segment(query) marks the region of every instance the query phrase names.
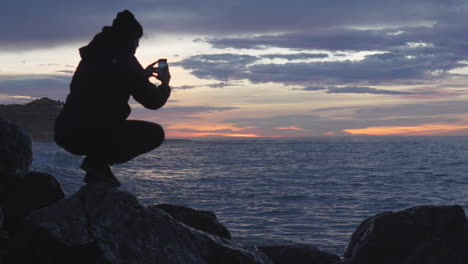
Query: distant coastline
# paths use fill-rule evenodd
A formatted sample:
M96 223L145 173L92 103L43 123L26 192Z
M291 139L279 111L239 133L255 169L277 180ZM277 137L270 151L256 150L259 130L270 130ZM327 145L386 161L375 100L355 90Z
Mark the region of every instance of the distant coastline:
M59 114L63 106L64 102L58 100L54 100L46 97L42 97L25 104L0 104L0 117L5 118L13 122L28 132L34 141L39 142L52 142L54 139L54 123L56 118ZM194 140L183 138L167 138L166 142L189 142Z
M168 138L166 139L165 140L165 141L170 142L189 142L193 141L192 139L188 139L176 138Z
M56 118L60 112L64 103L60 101L51 99L46 97L42 97L25 104L16 104L0 105L0 117L10 120L28 132L34 141L53 141L54 135L54 123Z

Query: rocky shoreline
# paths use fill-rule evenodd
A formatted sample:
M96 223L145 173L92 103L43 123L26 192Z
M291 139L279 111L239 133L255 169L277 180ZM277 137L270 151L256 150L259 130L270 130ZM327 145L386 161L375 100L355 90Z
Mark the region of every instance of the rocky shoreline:
M25 132L7 120L0 119L0 213L0 263L138 263L173 263L282 264L398 264L430 264L435 263L468 264L468 223L462 206L419 206L396 212L383 212L363 221L352 234L343 255L339 256L319 249L311 245L244 245L231 241L230 231L219 222L214 213L175 205L165 204L143 206L132 193L102 183L88 184L69 197L65 197L61 184L53 175L28 170L32 160L31 139Z

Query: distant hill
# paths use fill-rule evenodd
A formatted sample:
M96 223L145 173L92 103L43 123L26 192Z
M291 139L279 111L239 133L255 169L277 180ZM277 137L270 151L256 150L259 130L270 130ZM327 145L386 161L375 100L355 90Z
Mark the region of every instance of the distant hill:
M54 134L54 121L60 112L63 105L62 101L56 101L46 97L35 100L26 104L18 104L0 105L0 117L8 119L12 121L24 129L29 132L34 141L52 141Z

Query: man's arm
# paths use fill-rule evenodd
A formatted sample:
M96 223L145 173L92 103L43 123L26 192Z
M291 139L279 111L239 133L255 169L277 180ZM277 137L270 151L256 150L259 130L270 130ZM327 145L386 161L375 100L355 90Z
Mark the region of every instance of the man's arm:
M145 107L151 109L155 110L161 108L167 101L171 93L171 89L169 85L170 74L168 78L163 79L161 74L156 77L162 81L161 85L157 86L152 83L147 79L153 75L148 70L144 70L136 59L137 58L133 58L131 63L133 77L129 85L132 87L131 92L134 99Z

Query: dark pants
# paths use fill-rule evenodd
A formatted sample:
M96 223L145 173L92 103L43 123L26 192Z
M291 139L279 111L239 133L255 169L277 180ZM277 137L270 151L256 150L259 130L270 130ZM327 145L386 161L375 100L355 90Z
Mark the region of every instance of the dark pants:
M121 126L104 133L96 131L94 133L75 131L70 131L66 133L62 133L56 129L56 143L74 155L86 155L88 159L104 162L108 164L124 163L142 154L150 151L161 145L164 140L165 136L163 128L158 124L143 121L131 120L125 120Z

